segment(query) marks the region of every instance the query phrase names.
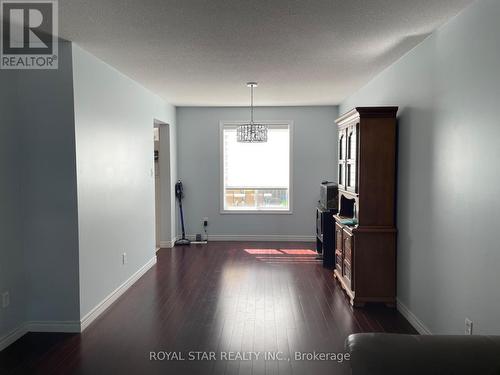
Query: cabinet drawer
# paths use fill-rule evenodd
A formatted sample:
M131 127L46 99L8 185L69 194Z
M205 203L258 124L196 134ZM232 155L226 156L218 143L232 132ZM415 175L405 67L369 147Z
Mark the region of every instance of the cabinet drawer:
M340 226L337 222L335 225L336 247L336 250L342 253L343 253L343 231L342 226Z
M351 283L352 277L352 271L351 264L346 260L344 260L343 267L343 276L345 281L350 288L352 288L352 281Z
M335 253L335 267L342 276L343 273L343 269L342 271L343 265L343 258L341 253L337 251Z
M345 231L343 231L343 242L344 258L348 260L351 264L352 262L352 256L354 245L354 241L353 236L348 233Z

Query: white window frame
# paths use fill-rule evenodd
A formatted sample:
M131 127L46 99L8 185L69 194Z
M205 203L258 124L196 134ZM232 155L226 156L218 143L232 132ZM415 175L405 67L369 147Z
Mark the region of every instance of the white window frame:
M269 215L284 214L286 215L293 214L293 168L294 153L293 146L293 121L258 121L259 124L270 125L286 125L289 129L289 143L290 141L289 150L289 201L288 210L228 210L224 209L224 140L223 131L226 126L236 126L248 123L248 121L220 121L219 126L219 161L220 185L219 189L220 211L221 214L254 214L258 215L265 214Z

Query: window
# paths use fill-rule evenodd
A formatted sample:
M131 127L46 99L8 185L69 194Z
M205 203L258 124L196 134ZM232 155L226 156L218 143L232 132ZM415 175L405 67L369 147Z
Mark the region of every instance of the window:
M291 124L282 122L278 123L265 123L268 127L268 141L264 143L243 143L237 142L237 123L221 123L221 212L242 213L250 212L255 213L275 212L282 213L291 213Z

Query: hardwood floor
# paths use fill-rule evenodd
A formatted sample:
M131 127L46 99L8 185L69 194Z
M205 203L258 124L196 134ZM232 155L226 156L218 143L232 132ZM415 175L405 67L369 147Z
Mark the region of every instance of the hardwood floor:
M301 249L313 249L315 245L300 243L214 242L204 245L159 250L157 265L149 271L97 320L81 334L60 334L30 333L0 353L0 374L259 374L349 374L348 362L295 360L295 352L344 352L344 339L353 332L387 332L416 333L406 320L397 312L381 306L374 306L363 309L353 309L334 280L331 271L323 268L310 251L297 251ZM251 360L220 360L221 355L229 351L242 353L259 352L259 358ZM162 352L179 352L186 360L150 361L150 352ZM215 352L216 360L188 360L189 351ZM282 352L280 360L263 361L264 352Z

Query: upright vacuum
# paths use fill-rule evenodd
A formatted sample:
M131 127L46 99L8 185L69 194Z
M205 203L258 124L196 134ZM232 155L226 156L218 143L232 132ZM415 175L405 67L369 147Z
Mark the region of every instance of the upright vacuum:
M174 246L190 245L190 240L186 239L185 232L184 220L183 213L182 200L184 196L182 183L180 180L176 183L175 187L175 191L176 199L177 197L179 203L180 215L182 230L182 238L174 242Z

